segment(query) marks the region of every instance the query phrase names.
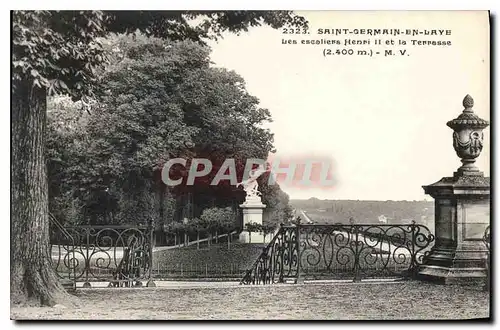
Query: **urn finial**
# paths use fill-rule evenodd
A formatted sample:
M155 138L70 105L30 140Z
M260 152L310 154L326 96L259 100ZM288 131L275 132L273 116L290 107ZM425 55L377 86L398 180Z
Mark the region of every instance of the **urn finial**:
M472 175L474 176L483 174L474 164L476 159L481 153L483 146L483 129L489 125L488 121L482 119L475 114L472 108L474 105L474 100L468 93L463 100L464 110L457 118L447 122L447 126L453 129L453 145L455 150L463 165L459 168L455 175L466 176Z
M464 97L463 101L463 105L465 109L463 110L467 110L472 109L472 108L474 105L474 101L472 97L468 94Z

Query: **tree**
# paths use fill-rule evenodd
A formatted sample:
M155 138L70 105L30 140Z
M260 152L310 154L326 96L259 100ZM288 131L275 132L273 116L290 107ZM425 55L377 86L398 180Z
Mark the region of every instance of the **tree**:
M184 232L186 228L184 224L180 222L172 222L164 226L164 229L165 233L174 235L174 246L180 245L179 231L180 232Z
M86 125L88 121L88 114L81 111L82 102L72 102L70 98L66 97L53 97L48 100L46 154L48 167L49 195L49 210L58 220L64 224L78 225L84 221L84 212L85 206L82 199L75 198L75 187L80 186L73 180L76 174L84 172L82 168L81 162L85 157L87 149L82 143L86 138Z
M187 230L191 235L191 233L195 233L197 237L196 239L197 243L197 249L199 249L200 237L200 233L205 231L206 229L202 220L195 218L194 219L190 219L187 225Z
M100 60L100 51L95 41L102 35L103 13L87 12L76 16L67 12L54 15L49 12L13 12L12 111L12 165L11 274L11 301L15 303L30 300L43 305L54 305L57 301L64 300L67 295L52 269L46 253L49 233L48 204L48 188L45 159L45 148L46 106L47 94L58 90L73 90L76 97L81 96L86 86L92 83L92 69ZM67 77L79 77L76 79L63 79Z
M227 244L228 250L230 249L230 245L232 237L232 232L237 228L236 219L236 215L233 209L229 207L228 207L224 209L224 215L221 219L221 225L222 231L227 233Z
M197 214L181 215L190 217L199 216L204 208L215 206L224 207L242 202L245 193L227 181L221 181L216 187L210 184L227 157L236 158L237 176L241 180L247 158L265 158L272 149L272 133L259 127L270 118L269 111L258 107L258 100L246 91L243 79L235 73L209 66L209 49L189 41L170 42L137 34L130 36L113 36L102 41L108 55L114 59L100 75L99 88L91 115L84 116L81 127L77 125L71 132L86 132L67 136L59 133L59 120L69 117L65 112L74 113L74 105L67 106L67 111L60 106L54 106L48 127L57 126L50 130L51 149L50 168L58 169L49 173L52 194L50 200L58 199L64 202L71 202L66 195L70 194L84 205L85 217L95 224L105 218L101 213L102 195L115 200L111 205L115 218L129 220L143 214L146 219L163 219L167 210L165 195L175 198L184 195L191 196L189 203L196 199ZM196 180L194 186L181 185L171 189L161 182L161 165L172 157L182 157L188 160L186 167L171 170L171 174L184 179L193 157L210 159L213 166L212 173ZM274 206L268 210L279 209L280 190L267 189L263 194ZM72 193L61 188L60 180L66 181L65 185ZM153 194L159 195L155 201L147 197ZM64 209L74 209L53 202ZM288 203L288 196L281 202Z
M204 223L204 227L208 230L209 236L209 243L212 239L212 234L215 232L216 237L221 230L226 230L231 227L234 222L235 216L233 210L230 208L222 208L215 207L211 208L208 208L204 210L200 218L203 223Z
M265 211L268 216L265 219L265 224L272 224L276 226L282 223L286 223L293 218L293 212L289 202L289 197L286 193L282 191L278 183L276 183L269 185L269 177L270 173L266 171L262 176L258 178L259 184L259 190L261 191L263 203L267 205Z
M161 167L169 158L181 156L192 139L192 135L196 133L196 128L185 125L181 102L175 91L184 89L184 75L203 65L208 66L208 54L204 52L198 56L190 56L200 50L194 42L176 42L173 46L170 42L135 34L133 37L121 36L110 41L109 48L118 49L113 56L118 58L112 64L107 66L99 82L99 92L96 92L96 103L90 121L88 134L91 138L90 154L87 161L94 160L82 175L95 174L87 180L95 183L87 189L93 189L97 185L100 189L112 185L116 187L115 191L124 201L117 211L123 213L127 208L136 214L154 213L161 208L165 209L163 203L166 192L161 181ZM139 205L134 201L147 201L147 196L158 196L155 200ZM159 218L157 213L154 218Z
M268 24L275 28L285 25L304 26L305 20L288 12L152 12L137 12L63 11L59 12L39 11L13 11L12 16L12 142L12 166L11 275L11 299L14 304L32 300L37 304L52 305L69 298L56 276L45 253L48 242L48 188L44 148L45 148L47 95L55 93L67 93L76 99L93 94L96 69L106 61L99 39L111 32L131 32L139 29L149 34L178 40L189 39L202 42L204 38L220 36L223 31L238 32L262 24ZM189 18L202 17L200 25L190 26Z
M225 208L217 208L211 209L216 211L217 217L217 231L219 231L227 234L227 242L228 250L230 247L231 233L236 227L236 214L230 206Z

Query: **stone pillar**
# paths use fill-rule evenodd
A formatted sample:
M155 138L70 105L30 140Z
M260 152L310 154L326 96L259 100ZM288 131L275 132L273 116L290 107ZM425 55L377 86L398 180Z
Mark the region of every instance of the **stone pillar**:
M249 243L251 240L251 243L264 243L264 234L257 232L252 232L250 240L250 234L245 229L247 223L256 223L262 225L263 217L263 211L266 205L262 203L261 198L257 196L253 196L251 197L247 197L244 203L239 205L243 211L243 230L240 234L239 238L240 242L245 243Z
M483 235L490 222L490 178L485 176L474 164L482 149L483 143L483 129L489 126L488 122L478 117L472 110L473 104L472 99L468 94L463 101L464 111L455 119L446 124L454 130L453 137L453 144L456 152L463 164L451 177L445 177L433 184L423 187L425 192L435 199L435 244L430 253L425 259L419 270L419 278L446 284L463 284L484 283L486 275L485 268L485 261L487 257L487 249L483 241Z

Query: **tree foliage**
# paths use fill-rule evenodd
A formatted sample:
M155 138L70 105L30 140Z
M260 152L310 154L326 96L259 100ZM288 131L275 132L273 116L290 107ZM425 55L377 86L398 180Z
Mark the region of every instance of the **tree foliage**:
M58 93L66 93L72 95L76 100L89 93L96 80L95 73L96 68L106 60L99 40L106 34L105 26L106 20L104 13L97 11L82 11L78 12L70 11L14 11L12 23L12 58L12 78L14 82L13 87L16 88L16 82L23 81L30 81L34 87L47 90L49 96Z
M264 25L268 25L275 29L285 26L302 27L307 26L307 21L302 17L297 15L290 11L139 11L107 11L106 14L109 15L109 29L114 32L133 33L138 29L144 32L147 36L151 36L163 38L166 32L171 40L190 40L201 43L208 39L217 39L221 37L224 32L238 33L247 31L251 27L256 27Z
M134 33L139 30L147 35L175 41L188 40L204 44L205 40L220 38L224 32L238 33L260 25L268 25L274 28L289 26L303 27L307 25L305 19L288 11L132 11L12 11L13 60L12 64L13 72L12 78L14 82L28 81L38 88L46 89L50 96L54 93L66 93L78 99L86 95L92 95L95 89L96 73L109 59L104 53L101 39L110 33Z
M200 218L204 225L204 227L210 230L224 231L228 231L233 230L236 226L236 217L234 211L229 207L223 208L219 208L216 207L212 208L208 208L204 210Z

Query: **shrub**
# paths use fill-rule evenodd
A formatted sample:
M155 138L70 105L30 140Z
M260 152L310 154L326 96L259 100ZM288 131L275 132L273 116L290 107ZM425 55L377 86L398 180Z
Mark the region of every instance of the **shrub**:
M203 222L205 227L209 232L226 231L233 230L236 226L236 216L234 212L230 207L224 208L213 207L204 210L200 218L201 222Z

